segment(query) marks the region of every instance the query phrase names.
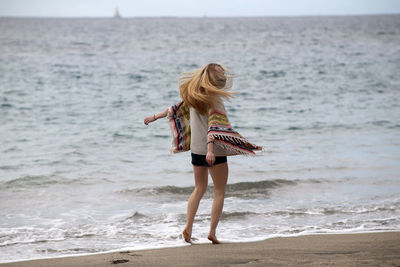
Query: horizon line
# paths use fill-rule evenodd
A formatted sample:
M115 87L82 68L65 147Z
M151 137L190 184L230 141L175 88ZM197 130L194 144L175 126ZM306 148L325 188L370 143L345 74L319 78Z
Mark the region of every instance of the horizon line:
M116 18L112 15L108 16L41 16L31 15L27 16L13 15L0 15L0 18L26 18L39 19L43 18L52 19L123 19L146 18L260 18L271 17L275 18L280 17L335 17L358 16L383 16L400 15L400 11L395 13L368 13L362 14L358 13L354 14L353 13L345 14L317 14L279 15L227 15L223 16L205 15L190 16L170 15L156 15L130 16L121 16L120 18Z

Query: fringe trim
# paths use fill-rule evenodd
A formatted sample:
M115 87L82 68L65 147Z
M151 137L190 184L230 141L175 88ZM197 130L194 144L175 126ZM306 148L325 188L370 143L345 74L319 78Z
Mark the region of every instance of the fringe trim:
M218 145L230 152L234 153L235 154L250 155L254 156L255 152L252 150L261 150L261 148L247 141L247 139L239 137L223 135L214 133L209 133L208 136L214 139ZM243 145L247 149L240 148L239 146L235 146L235 143Z
M250 142L245 138L243 137L239 137L230 135L220 134L211 132L207 134L209 135L207 136L212 137L215 139L221 140L224 141L229 141L233 143L243 144L244 146L248 147L250 146L251 148L249 149L254 150L262 150L262 148Z
M255 153L253 152L243 150L239 149L232 145L228 143L223 142L223 141L215 139L217 145L218 145L227 151L228 151L228 154L235 155L242 155L251 156L255 156Z

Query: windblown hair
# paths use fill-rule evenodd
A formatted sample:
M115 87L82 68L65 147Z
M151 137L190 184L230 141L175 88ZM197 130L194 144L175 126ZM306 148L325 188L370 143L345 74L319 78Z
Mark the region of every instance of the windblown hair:
M193 107L195 109L201 114L207 114L208 108L213 108L215 104L221 97L228 98L233 97L233 92L226 91L231 88L231 81L234 76L227 74L226 67L213 63L209 63L204 68L195 70L191 72L182 73L179 79L179 84L180 95L183 100L189 107Z

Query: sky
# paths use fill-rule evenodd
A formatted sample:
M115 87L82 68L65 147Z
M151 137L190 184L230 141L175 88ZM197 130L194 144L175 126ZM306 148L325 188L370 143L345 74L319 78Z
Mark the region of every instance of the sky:
M292 16L315 15L351 15L374 14L400 14L400 0L0 0L0 16L48 17L109 17L113 15L116 7L118 7L120 12L123 17L161 16L211 16Z

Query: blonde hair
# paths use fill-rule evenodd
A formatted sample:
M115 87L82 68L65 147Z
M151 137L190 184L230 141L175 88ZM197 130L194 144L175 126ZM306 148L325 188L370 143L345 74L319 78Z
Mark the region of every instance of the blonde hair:
M228 98L233 97L234 92L229 92L226 90L231 88L233 75L228 74L225 66L213 63L208 63L205 67L189 72L182 73L179 79L179 85L180 95L184 102L195 109L201 114L206 114L209 108L213 108L215 104L221 97Z

